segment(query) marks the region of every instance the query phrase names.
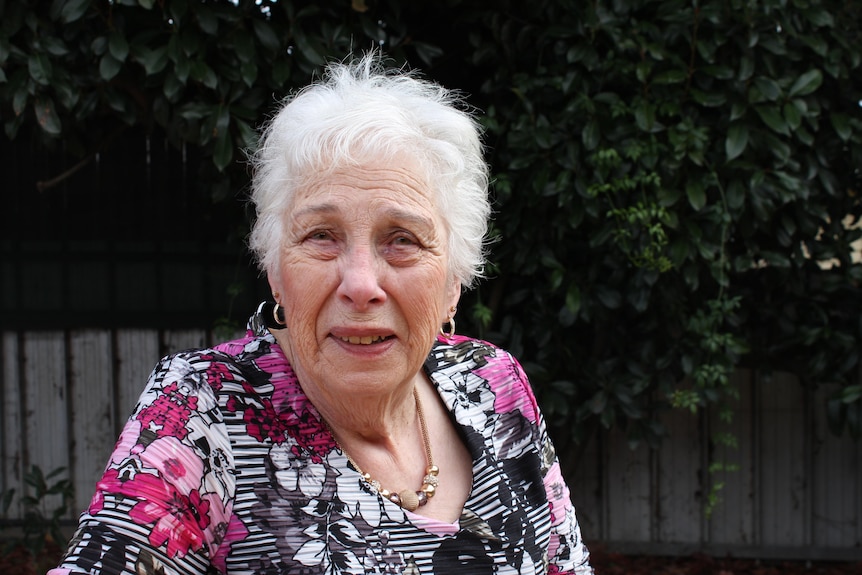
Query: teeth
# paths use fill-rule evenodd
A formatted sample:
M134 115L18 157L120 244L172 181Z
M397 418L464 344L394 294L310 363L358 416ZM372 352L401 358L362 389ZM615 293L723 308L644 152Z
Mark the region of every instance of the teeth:
M382 341L385 337L377 335L379 336L359 336L341 337L340 340L354 344L368 345L378 341Z

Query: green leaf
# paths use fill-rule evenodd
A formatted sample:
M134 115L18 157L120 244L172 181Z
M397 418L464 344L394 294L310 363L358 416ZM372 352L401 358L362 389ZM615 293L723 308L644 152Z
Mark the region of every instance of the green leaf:
M641 130L648 132L652 132L656 124L655 119L655 105L652 104L645 100L641 100L635 108L635 119L638 126Z
M747 125L742 122L731 124L725 142L725 152L727 156L727 161L730 161L740 156L745 150L748 143L749 133Z
M192 63L190 73L191 78L201 83L205 86L211 89L215 89L218 84L218 78L213 70L202 60L197 60Z
M787 124L779 110L776 106L756 106L755 109L763 122L772 130L783 135L789 135L789 129Z
M695 211L699 211L706 205L707 199L705 189L705 187L702 182L695 180L689 180L686 184L686 194L690 205Z
M813 69L804 73L794 82L789 91L789 97L804 96L810 94L819 88L823 80L822 72L818 69Z
M39 126L48 134L56 136L61 134L62 128L61 122L52 99L47 97L37 97L34 102L34 109Z
M241 72L243 81L249 88L253 87L258 75L258 68L256 63L252 61L248 62L244 62L241 67Z
M153 8L155 4L155 0L138 0L139 5L148 10Z
M577 314L580 310L582 298L579 286L574 282L569 285L566 296L566 308L573 314Z
M101 78L106 81L110 81L112 79L118 74L122 67L122 63L120 61L113 57L111 53L106 53L100 60L99 71Z
M595 288L595 292L597 297L606 308L611 309L618 309L622 303L622 297L619 291L606 286L600 285Z
M781 89L777 82L770 78L760 76L754 79L754 84L763 96L770 101L776 101L781 95Z
M110 53L117 61L124 62L128 56L129 50L129 45L124 34L115 29L110 32L108 45Z
M316 66L323 66L326 64L325 51L324 47L318 42L303 33L297 32L295 39L301 53L311 63Z
M691 93L692 99L699 104L706 107L719 107L724 105L727 100L725 93L721 92L706 92L692 88Z
M267 50L274 54L280 52L281 48L281 43L278 36L273 29L266 21L254 19L252 23L256 37Z
M47 55L43 53L38 53L29 55L28 62L28 70L31 78L37 83L41 85L46 85L50 84L53 72L52 65Z
M134 58L143 65L148 76L155 76L164 69L168 62L168 46L164 45L152 50L143 46L139 52L134 55Z
M79 20L87 11L90 5L90 0L67 0L64 4L60 12L60 19L65 25Z
M201 30L210 36L216 36L218 29L218 20L214 12L205 4L202 3L197 5L195 11L195 16Z
M743 207L745 200L746 189L744 184L740 180L734 179L727 185L726 194L726 198L727 204L730 209L737 210Z
M600 131L598 122L595 118L591 118L584 127L581 134L581 138L585 149L590 151L595 150L598 145L600 137Z
M830 120L833 127L841 140L847 142L852 135L852 130L848 116L842 113L835 112L830 115Z
M801 125L802 117L797 107L791 102L786 102L783 106L783 111L784 117L791 131L796 130Z
M233 150L231 139L227 130L226 130L216 136L214 145L213 158L214 163L219 171L223 171L229 164L232 158Z

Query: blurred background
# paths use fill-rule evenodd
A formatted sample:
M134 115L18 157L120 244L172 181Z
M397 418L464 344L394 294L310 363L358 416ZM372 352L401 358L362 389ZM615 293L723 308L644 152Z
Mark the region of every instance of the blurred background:
M862 561L862 195L862 1L618 0L611 2L468 0L415 1L155 0L0 0L0 378L0 484L3 536L36 552L69 534L154 363L164 353L217 342L238 333L268 289L244 247L249 223L246 153L255 147L255 133L282 98L311 81L327 61L378 46L398 65L461 91L484 125L495 211L487 279L462 299L458 331L505 346L521 360L535 388L566 472L585 538L594 548L620 554Z

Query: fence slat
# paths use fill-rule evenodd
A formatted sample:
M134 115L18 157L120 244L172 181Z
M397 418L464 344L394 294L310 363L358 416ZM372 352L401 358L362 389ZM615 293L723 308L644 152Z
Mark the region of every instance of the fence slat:
M60 467L70 471L70 456L75 441L70 437L67 413L66 348L65 333L57 331L29 332L24 335L24 367L23 390L26 406L24 427L26 431L24 457L26 473L31 466L37 466L46 474ZM43 503L43 513L49 513L59 504L59 496L48 496Z
M159 358L159 348L158 333L153 330L146 330L136 329L119 331L116 335L117 359L117 399L118 427L122 427L133 411L149 375ZM115 429L115 435L119 434L120 429Z
M813 543L818 546L833 547L846 547L861 546L857 536L858 485L853 483L831 481L836 477L860 477L857 444L848 436L837 437L829 430L824 410L815 410L814 433L814 459L812 484L813 498ZM815 391L815 405L823 405L826 399L837 389L837 385L822 385Z
M608 460L606 481L607 487L605 491L609 504L608 508L607 531L608 539L616 541L648 541L652 539L651 528L651 505L650 456L649 449L643 442L635 449L630 448L623 433L613 429L609 434L608 449L612 455Z
M716 482L722 482L723 486L718 492L719 502L715 507L709 521L709 541L716 544L733 545L751 545L756 542L753 520L755 482L754 448L752 430L752 408L753 387L751 370L741 369L731 376L730 386L739 390L739 399L731 402L729 406L733 413L731 422L722 421L717 408L710 409L710 432L727 432L737 443L736 447L724 445L715 446L715 461L723 462L727 466L735 466L736 470L720 471L710 476L710 487Z
M3 374L2 387L2 426L0 430L2 434L2 476L0 476L0 491L14 489L16 493L20 493L21 485L23 458L22 414L21 399L21 383L19 375L19 348L17 334L8 332L3 334L2 341ZM16 517L20 510L10 509Z
M671 439L664 442L655 455L658 461L657 492L657 506L655 519L659 540L686 543L695 543L701 541L702 490L701 479L704 473L701 463L701 436L698 416L686 410L674 409L666 414L664 422Z
M71 427L75 445L72 474L76 495L75 505L70 511L74 517L89 503L96 482L100 477L116 439L114 415L114 399L112 366L113 360L110 332L89 330L71 333L70 339L71 380L70 385L72 392Z
M761 542L766 545L805 545L805 516L804 441L804 420L802 388L797 379L791 375L778 373L759 381L762 413L760 435L762 439L759 464L761 509L753 511L760 512Z

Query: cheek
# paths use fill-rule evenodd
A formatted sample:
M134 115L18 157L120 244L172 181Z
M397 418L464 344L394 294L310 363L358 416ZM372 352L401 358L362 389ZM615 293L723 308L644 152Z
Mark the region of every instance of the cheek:
M426 334L430 337L435 337L442 323L441 316L441 311L447 308L447 298L445 293L437 287L440 283L414 283L408 288L411 295L405 303L403 308L412 329L420 333ZM422 285L426 285L426 289L418 288ZM433 284L434 288L429 288Z

